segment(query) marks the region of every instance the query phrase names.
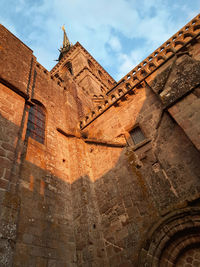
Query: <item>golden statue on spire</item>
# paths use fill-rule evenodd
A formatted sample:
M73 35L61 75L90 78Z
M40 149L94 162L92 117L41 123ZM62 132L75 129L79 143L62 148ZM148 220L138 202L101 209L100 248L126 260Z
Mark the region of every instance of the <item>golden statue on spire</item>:
M62 29L64 33L63 40L63 45L60 50L60 53L59 60L68 52L73 45L72 43L70 44L69 40L66 33L65 27L64 25L60 28Z
M69 47L70 45L70 43L65 30L65 26L64 25L61 27L64 33L63 44L63 48Z

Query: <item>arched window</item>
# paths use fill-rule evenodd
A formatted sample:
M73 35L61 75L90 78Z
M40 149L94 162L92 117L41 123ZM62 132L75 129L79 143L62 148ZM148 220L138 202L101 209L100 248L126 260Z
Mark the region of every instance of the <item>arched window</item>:
M68 61L65 65L66 69L67 68L71 75L73 75L73 72L72 63Z
M46 116L44 108L41 104L34 104L34 105L30 107L29 112L27 128L27 134L26 132L27 137L30 137L43 144L44 144L45 136L45 124Z

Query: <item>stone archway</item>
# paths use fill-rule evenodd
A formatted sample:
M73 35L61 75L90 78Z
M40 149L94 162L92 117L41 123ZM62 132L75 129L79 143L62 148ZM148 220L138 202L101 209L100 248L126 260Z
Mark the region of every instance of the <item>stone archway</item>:
M139 267L170 267L174 266L179 267L191 267L193 266L200 267L200 208L186 208L184 209L178 210L170 213L163 218L149 231L147 240L141 250L139 258Z
M200 265L200 245L196 246L194 246L188 247L186 251L183 251L183 253L177 259L175 266L180 267L187 267L194 266L199 267Z

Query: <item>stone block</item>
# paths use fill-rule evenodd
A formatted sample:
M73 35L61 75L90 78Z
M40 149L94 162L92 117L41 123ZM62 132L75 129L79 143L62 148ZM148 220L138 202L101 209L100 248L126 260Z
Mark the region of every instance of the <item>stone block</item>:
M0 164L1 168L10 168L11 164L11 163L7 158L1 157L0 158Z
M8 181L2 178L0 178L0 188L6 190L8 187Z

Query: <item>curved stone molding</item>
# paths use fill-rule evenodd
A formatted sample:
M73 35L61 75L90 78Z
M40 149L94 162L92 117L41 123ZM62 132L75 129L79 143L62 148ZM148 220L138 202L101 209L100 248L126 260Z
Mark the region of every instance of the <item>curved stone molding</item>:
M176 265L178 261L181 262L181 257L185 256L188 252L189 257L189 250L192 248L194 251L200 247L200 208L194 207L175 211L168 214L157 223L148 233L147 238L141 250L139 257L138 263L138 267L164 267L181 266L180 264Z

